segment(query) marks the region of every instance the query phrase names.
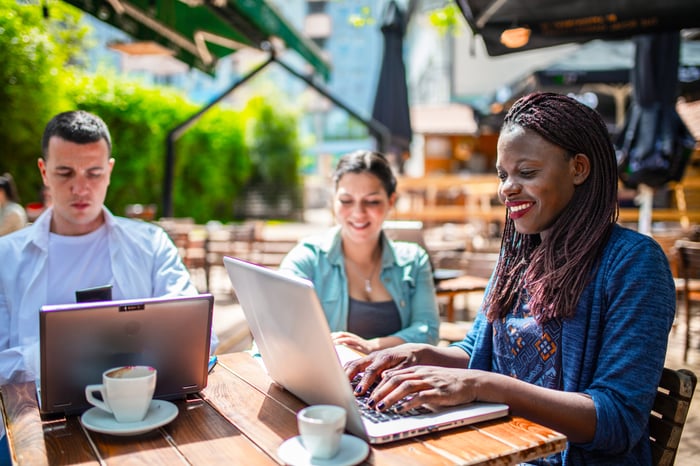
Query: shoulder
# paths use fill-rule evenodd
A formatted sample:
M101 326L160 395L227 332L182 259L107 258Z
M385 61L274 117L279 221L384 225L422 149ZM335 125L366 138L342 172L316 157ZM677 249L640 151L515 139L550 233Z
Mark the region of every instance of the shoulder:
M119 230L124 231L130 234L140 235L144 235L152 237L165 233L161 226L143 220L126 218L125 217L113 216L115 228Z
M666 254L658 243L651 237L618 225L616 225L604 250L601 260L601 270L609 280L613 276L625 277L629 278L650 275L659 277L663 273L670 277L670 268Z
M411 242L387 240L387 243L393 251L396 262L399 266L427 259L428 254L418 243Z
M6 253L13 252L19 252L29 242L36 227L35 225L30 225L3 236L0 236L0 251L3 251L3 258Z
M636 252L641 253L648 253L663 254L662 248L653 238L649 236L619 225L615 225L612 232L605 250L605 255L609 257L612 256L619 256L620 254Z
M163 228L158 225L138 219L132 219L114 216L111 225L111 237L124 247L134 251L138 251L150 255L158 251L163 252L176 248Z
M23 206L14 202L10 202L6 204L6 209L10 212L19 215L23 217L26 217L26 212Z
M335 227L323 232L305 237L300 240L297 246L312 251L317 254L327 254L339 246L341 241L339 228Z

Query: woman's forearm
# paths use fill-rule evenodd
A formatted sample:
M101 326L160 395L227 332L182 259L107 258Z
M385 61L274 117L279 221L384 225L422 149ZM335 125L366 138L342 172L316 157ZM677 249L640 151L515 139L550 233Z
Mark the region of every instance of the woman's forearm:
M504 403L510 405L511 413L545 425L566 435L571 443L584 443L591 442L595 436L597 418L593 400L587 394L560 391L541 387L499 374L484 372L480 378L477 394L478 399L483 401Z

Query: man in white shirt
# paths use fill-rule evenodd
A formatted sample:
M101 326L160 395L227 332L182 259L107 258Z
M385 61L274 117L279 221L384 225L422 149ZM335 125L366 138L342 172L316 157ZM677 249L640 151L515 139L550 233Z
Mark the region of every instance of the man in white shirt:
M39 373L39 308L43 305L75 302L75 291L102 285L112 285L112 299L124 299L198 294L174 244L160 227L141 221L114 216L103 206L115 160L111 157L112 145L107 125L98 117L83 110L57 114L46 126L42 141L42 157L37 162L44 183L52 194L53 206L42 214L33 225L0 238L0 255L3 263L0 269L0 383L34 381ZM212 333L212 353L217 345L216 337Z

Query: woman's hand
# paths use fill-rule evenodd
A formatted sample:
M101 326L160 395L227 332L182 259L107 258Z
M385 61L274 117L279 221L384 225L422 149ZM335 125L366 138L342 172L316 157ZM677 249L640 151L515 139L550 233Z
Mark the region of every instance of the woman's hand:
M332 340L335 345L344 345L363 354L368 354L379 349L378 344L378 339L367 340L355 334L348 332L344 332L332 332L331 335Z
M440 407L451 406L468 403L478 399L479 378L488 377L489 373L473 370L449 368L430 366L414 366L400 369L392 369L384 371L378 385L374 388L367 404L381 411L393 406L399 411L417 408L422 406L434 410Z
M362 379L357 385L355 391L357 395L362 395L377 381L384 371L391 369L398 369L420 364L420 356L425 349L433 348L429 345L421 344L404 344L372 353L367 356L350 362L345 365L345 371L351 381L358 374L362 373Z
M368 340L349 332L333 332L331 335L332 340L335 345L344 345L354 350L364 354L368 354L379 350L399 345L405 343L405 340L396 336L389 336L379 337Z

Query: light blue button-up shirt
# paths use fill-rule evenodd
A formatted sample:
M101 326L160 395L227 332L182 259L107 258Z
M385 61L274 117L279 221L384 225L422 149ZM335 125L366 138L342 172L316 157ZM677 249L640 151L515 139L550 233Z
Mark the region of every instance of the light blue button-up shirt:
M407 342L437 343L439 327L439 316L430 261L427 252L415 243L391 241L382 233L382 258L380 278L398 308L402 329L391 335L401 338ZM340 227L335 227L325 234L303 240L290 251L280 264L280 269L313 282L331 331L347 331L349 295L341 242Z

